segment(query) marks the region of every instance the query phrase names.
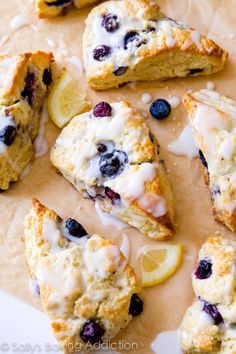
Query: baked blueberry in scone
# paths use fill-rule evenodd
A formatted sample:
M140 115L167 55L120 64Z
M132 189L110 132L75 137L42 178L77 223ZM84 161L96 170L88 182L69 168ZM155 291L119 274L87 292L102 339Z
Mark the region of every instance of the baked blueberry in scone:
M47 89L51 82L51 64L53 57L51 53L37 52L35 53L28 53L12 57L6 56L0 56L0 189L5 190L9 188L10 182L17 181L22 171L34 155L33 142L37 135L39 130L40 114Z
M33 281L38 280L42 305L45 312L51 319L51 325L54 335L66 352L75 352L83 349L86 343L93 344L111 339L127 326L131 319L142 312L143 303L137 294L140 288L133 270L127 263L119 248L110 241L99 235L89 235L83 227L74 219L63 220L53 211L48 209L35 199L33 199L33 206L26 217L24 225L24 232L25 252L30 276Z
M209 353L232 354L236 353L236 336L235 332L236 314L236 290L235 286L236 282L235 263L236 265L236 242L218 237L210 237L202 247L199 253L198 264L195 271L192 274L193 289L198 299L187 311L180 327L180 342L182 350L186 353Z
M60 172L81 192L95 201L98 206L105 212L119 218L154 239L161 239L168 238L173 233L173 199L169 183L167 179L163 162L159 157L157 141L150 133L147 123L138 111L125 101L111 103L101 102L96 105L92 111L74 117L68 125L61 132L51 152L51 161Z
M232 231L236 232L236 102L226 97L220 95L216 92L208 90L202 90L198 92L188 93L183 97L183 102L188 112L188 114L193 130L204 172L205 180L209 187L213 203L213 207L216 220L223 223Z
M65 15L72 7L79 9L83 8L92 4L99 1L100 0L36 0L36 11L38 15L40 18L57 16L60 15Z
M87 79L92 88L99 90L115 87L131 81L142 81L211 74L223 69L224 64L227 58L227 53L211 40L192 29L167 17L159 11L159 7L155 1L139 0L120 0L116 1L109 1L98 5L91 11L86 21L86 26L83 38L83 56Z

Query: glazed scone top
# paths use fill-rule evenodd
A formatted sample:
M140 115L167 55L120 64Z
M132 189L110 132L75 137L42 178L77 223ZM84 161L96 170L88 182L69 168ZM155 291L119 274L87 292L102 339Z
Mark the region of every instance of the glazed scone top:
M65 348L71 343L81 342L80 332L84 325L91 319L100 321L105 330L103 339L110 339L129 323L132 317L129 310L132 295L136 293L140 288L132 268L127 265L127 261L117 246L112 242L98 235L86 235L79 237L72 236L66 226L66 222L59 218L56 213L43 206L34 198L33 207L25 219L24 232L26 255L29 271L32 279L38 281L40 289L40 294L44 311L52 318L52 327L55 335Z
M141 207L146 210L155 217L163 216L167 211L167 205L164 198L153 193L145 193L145 184L155 179L158 167L160 164L157 157L156 146L151 140L148 126L144 118L127 102L120 102L109 105L112 107L111 116L105 117L95 117L92 110L72 119L68 126L64 128L57 140L55 145L51 153L51 161L59 168L71 172L70 180L75 181L82 181L86 190L93 195L91 187L98 186L108 187L118 194L122 197L122 203L128 205L135 200L139 201ZM98 152L98 148L100 144L105 144L107 149L106 154L115 151L123 162L123 165L118 173L110 177L103 176L99 167L100 160L103 154Z
M159 12L159 7L156 3L143 0L122 0L105 2L99 5L91 11L86 21L87 27L84 34L84 64L89 75L93 75L98 74L102 71L115 71L122 68L133 67L137 64L142 57L151 57L161 51L174 48L176 45L184 51L190 48L193 51L209 54L213 51L216 56L221 56L223 52L219 47L218 53L212 44L208 39L208 48L206 45L206 39L203 39L199 32L186 27L186 26L171 19ZM94 59L94 50L100 46L106 46L110 48L109 54L98 60ZM107 14L113 18L109 20L109 26L107 31L105 23Z
M192 122L197 145L202 151L207 163L207 167L209 174L211 191L216 194L215 198L219 199L220 208L225 208L231 215L236 207L236 103L231 99L221 96L216 92L205 90L184 95L184 102L190 112L189 117ZM187 106L193 102L193 108ZM216 192L220 189L221 195Z

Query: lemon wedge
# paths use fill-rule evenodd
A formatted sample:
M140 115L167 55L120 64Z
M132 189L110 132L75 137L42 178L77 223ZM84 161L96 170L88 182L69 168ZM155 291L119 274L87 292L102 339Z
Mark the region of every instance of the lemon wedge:
M161 283L171 276L176 272L180 265L182 261L182 246L178 244L179 245L170 245L162 243L157 245L146 245L140 249L138 253L138 257L141 263L142 279L142 283L143 287L150 287Z
M73 80L67 71L66 70L53 84L50 91L48 98L48 108L49 114L54 123L60 128L64 127L71 119L75 115L88 111L91 107L90 103L86 99L86 92L80 88L76 81Z

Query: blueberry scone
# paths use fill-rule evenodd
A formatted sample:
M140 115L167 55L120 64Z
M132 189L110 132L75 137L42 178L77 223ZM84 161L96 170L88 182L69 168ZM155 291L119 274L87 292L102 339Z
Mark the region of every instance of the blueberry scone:
M167 17L159 11L159 7L155 1L139 0L114 0L100 4L91 11L86 21L86 27L83 38L83 56L87 79L92 88L99 90L115 87L131 81L142 81L211 74L223 69L228 54L211 40L192 29Z
M200 90L202 91L187 94L183 97L183 101L193 128L196 144L199 149L199 156L202 162L206 182L209 186L213 202L213 207L216 220L223 223L232 231L236 232L236 102L213 91L207 90Z
M182 350L186 353L205 353L236 354L236 332L235 328L236 318L236 275L235 271L236 257L236 242L218 237L210 237L202 247L199 253L198 267L192 275L193 289L198 299L187 311L180 327L180 342Z
M39 128L40 114L47 89L51 82L51 64L53 57L51 53L37 52L35 53L28 53L12 57L4 56L0 56L0 189L5 190L9 188L10 182L16 181L25 167L34 155L33 142L37 135Z
M48 209L33 198L33 206L26 217L24 227L24 237L26 258L31 279L38 282L43 309L51 319L51 325L54 335L66 352L80 351L88 343L92 345L99 342L112 339L121 329L125 328L134 316L139 315L143 309L143 303L137 294L140 288L133 270L127 263L119 248L110 241L99 235L88 235L84 228L74 219L63 220L53 211Z
M72 7L79 9L83 8L92 4L99 1L100 0L36 0L36 11L38 15L40 18L57 16L60 15L65 15Z
M63 175L67 179L81 192L86 196L91 197L104 212L121 219L150 237L154 239L163 239L169 237L173 230L173 201L170 186L166 176L163 160L159 159L158 151L159 147L155 139L150 133L149 128L145 120L138 111L125 101L113 103L101 102L95 106L93 110L77 116L62 130L51 152L51 161Z

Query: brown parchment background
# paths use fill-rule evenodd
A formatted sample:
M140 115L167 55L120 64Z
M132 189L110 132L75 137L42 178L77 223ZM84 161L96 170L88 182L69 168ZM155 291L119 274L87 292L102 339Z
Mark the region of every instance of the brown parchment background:
M177 137L186 123L186 113L182 105L172 112L171 117L161 123L149 117L148 121L153 133L158 136L161 146L161 154L165 160L176 203L176 233L171 243L183 243L185 256L183 264L178 273L162 285L143 290L144 311L141 317L135 318L125 331L116 339L138 342L139 348L137 352L141 354L151 353L149 345L160 331L177 329L184 312L193 300L193 295L190 279L190 273L194 265L199 247L209 235L219 231L225 237L235 238L235 235L216 223L213 218L209 193L201 175L197 158L191 161L184 157L177 157L167 152L167 145ZM145 244L154 242L132 228L121 230L111 227L104 227L97 216L92 202L82 198L64 178L58 175L50 162L48 154L33 162L29 175L21 181L12 185L9 191L0 195L0 289L12 294L18 298L40 309L40 300L34 298L29 290L22 244L20 240L23 233L22 222L34 195L64 218L75 217L85 226L89 233L98 232L108 237L116 238L119 243L121 233L127 234L132 245L131 263L139 275L139 265L136 259L136 249ZM236 0L159 0L161 7L167 15L194 27L210 37L230 53L229 61L224 71L216 75L209 77L178 79L161 83L149 82L98 93L88 89L88 95L93 104L103 100L111 101L127 99L143 112L148 112L149 105L142 104L141 95L145 92L150 92L154 98L160 97L167 98L169 94L181 97L188 88L196 89L205 88L208 79L216 84L216 89L221 93L236 99L235 79L236 67ZM90 9L70 14L65 17L47 20L38 20L35 14L33 2L28 0L0 0L0 39L9 34L9 40L0 47L0 54L13 54L38 50L53 51L59 67L64 64L86 88L86 80L77 71L73 65L66 64L65 57L76 56L81 57L81 40L86 16ZM27 26L14 32L10 27L10 19L22 12L36 28ZM46 136L51 147L60 131L49 121L46 125ZM57 44L56 48L51 48L45 38L50 38Z

